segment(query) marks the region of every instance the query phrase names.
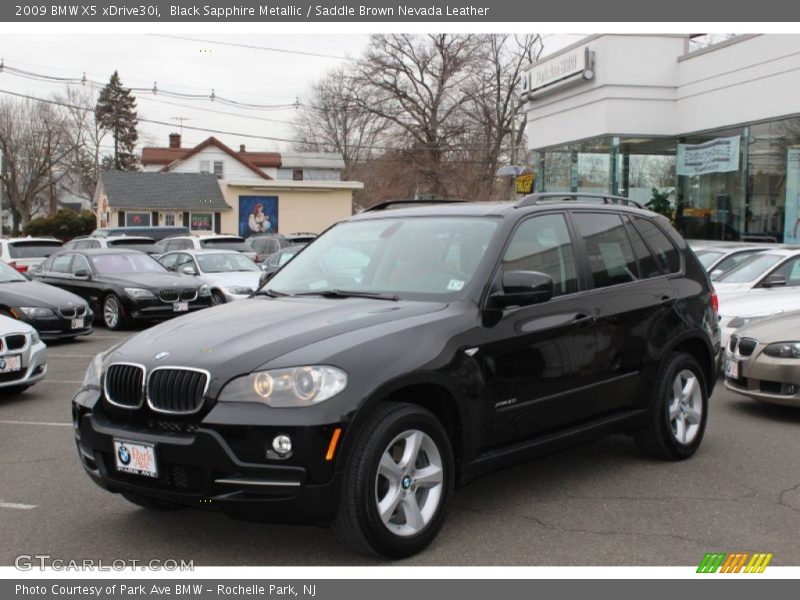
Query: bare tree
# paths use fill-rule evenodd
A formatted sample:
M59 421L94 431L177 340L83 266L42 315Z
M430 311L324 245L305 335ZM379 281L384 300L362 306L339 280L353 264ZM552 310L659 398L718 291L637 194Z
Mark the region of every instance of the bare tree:
M374 155L376 146L380 144L381 134L387 130L390 124L387 120L374 115L358 103L357 98L368 96L368 90L356 90L358 83L351 78L344 67L338 67L328 72L320 81L313 84L310 91L293 123L294 136L298 141L294 146L297 151L318 152L337 152L343 155L347 171Z
M394 125L399 148L403 148L420 171L421 192L443 195L447 192L444 182L443 172L448 152L467 129L463 108L473 98L474 89L471 80L477 66L476 52L479 47L479 36L471 34L464 35L432 34L423 36L403 34L382 35L373 35L363 58L356 63L354 80L358 82L357 104L364 110Z
M94 109L96 102L94 93L91 88L68 86L63 94L58 95L54 98L66 106L64 110L66 133L69 144L74 149L64 157L65 168L68 172L69 183L72 192L89 200L93 199L96 186L98 180L101 161L101 144L107 133L99 124L95 116Z
M0 102L0 146L4 159L4 171L2 178L5 190L4 198L8 199L14 220L13 234L17 234L26 227L36 213L49 203L51 209L54 202L56 185L66 174L63 164L65 157L75 149L68 136L63 114L54 106L30 100L6 99Z

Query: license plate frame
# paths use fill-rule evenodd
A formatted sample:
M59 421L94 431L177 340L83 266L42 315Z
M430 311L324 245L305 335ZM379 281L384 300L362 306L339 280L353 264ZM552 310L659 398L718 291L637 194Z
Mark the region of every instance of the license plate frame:
M71 329L73 330L80 329L84 328L84 318L82 317L76 317L78 318L73 318L71 322Z
M737 380L741 378L741 361L734 359L725 359L724 369L724 373L726 378Z
M157 460L156 445L151 443L114 438L113 441L115 460L115 467L118 472L140 476L152 479L158 479L159 473Z
M14 354L12 355L0 356L0 374L16 373L22 370L22 356L19 354Z
M173 312L187 312L189 309L189 302L187 301L183 301L181 302L177 302L173 303Z

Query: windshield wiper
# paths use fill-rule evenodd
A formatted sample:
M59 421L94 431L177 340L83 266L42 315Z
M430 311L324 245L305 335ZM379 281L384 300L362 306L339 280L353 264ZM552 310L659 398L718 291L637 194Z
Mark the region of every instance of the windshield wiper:
M258 295L265 295L269 297L275 298L280 297L291 297L292 295L290 294L271 289L259 289L253 293L251 297Z
M350 297L376 299L382 300L397 301L400 299L398 295L375 292L351 290L333 289L320 290L303 292L292 294L293 297L305 296L312 296L316 295L328 298L346 298Z

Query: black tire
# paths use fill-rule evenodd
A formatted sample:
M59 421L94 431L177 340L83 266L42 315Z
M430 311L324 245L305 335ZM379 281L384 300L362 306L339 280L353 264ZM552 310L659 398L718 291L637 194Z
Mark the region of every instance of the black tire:
M708 410L708 391L705 373L695 358L687 353L672 353L662 364L648 409L647 421L645 427L635 434L635 440L644 453L653 458L674 461L687 459L693 455L701 444L706 427ZM685 443L679 440L680 434L676 433L676 429L670 416L670 406L675 400L673 386L680 375L689 372L696 378L696 385L699 391L702 409L697 428L692 438Z
M454 485L454 461L451 443L443 426L431 412L415 405L385 402L379 405L363 428L348 459L343 476L339 509L333 524L333 531L340 542L352 549L363 554L386 557L395 559L410 556L419 552L429 545L442 527ZM430 519L418 533L406 536L399 535L390 530L381 519L377 508L378 464L388 446L402 433L414 430L425 433L435 445L441 459L442 481L439 500ZM416 495L416 486L410 489L410 495Z
M131 492L122 492L121 495L130 502L140 507L150 510L162 512L180 510L186 508L186 506L179 504Z
M225 296L218 290L213 290L211 294L211 299L212 305L217 305L226 303Z
M103 299L101 306L101 317L106 328L110 330L117 331L122 329L125 327L127 320L124 313L124 309L121 301L114 293L108 293ZM117 318L115 322L108 318L106 312L107 306L113 303L116 303Z

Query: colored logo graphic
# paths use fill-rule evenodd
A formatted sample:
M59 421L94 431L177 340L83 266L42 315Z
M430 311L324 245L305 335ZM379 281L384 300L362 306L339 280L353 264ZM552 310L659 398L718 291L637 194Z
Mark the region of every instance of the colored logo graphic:
M131 457L129 452L127 448L123 445L119 447L118 454L120 460L122 464L127 465L130 463Z
M773 553L706 553L703 559L697 569L696 573L763 573L773 557Z

